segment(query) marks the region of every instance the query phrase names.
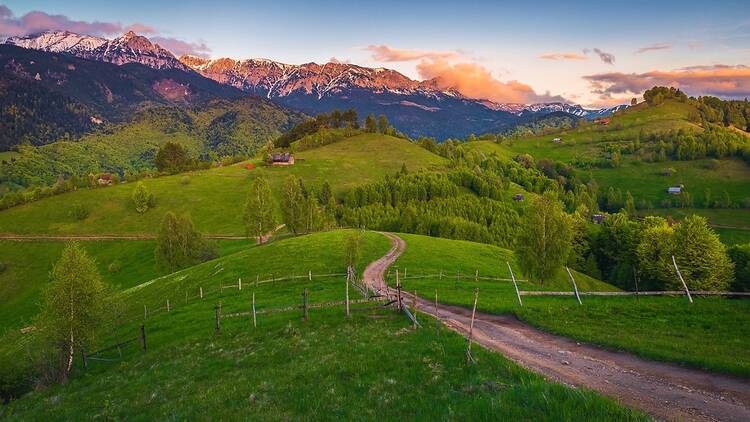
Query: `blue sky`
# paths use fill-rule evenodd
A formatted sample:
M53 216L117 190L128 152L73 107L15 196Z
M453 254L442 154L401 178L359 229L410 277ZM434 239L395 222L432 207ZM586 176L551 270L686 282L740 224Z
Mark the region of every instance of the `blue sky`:
M415 2L382 0L375 2L315 1L132 1L106 2L22 0L2 2L18 20L33 10L86 22L117 22L125 26L138 23L155 29L152 37L173 38L208 47L201 52L211 57L264 57L289 63L324 62L333 57L358 64L394 68L415 79L446 75L476 95L481 95L481 85L488 85L486 96L496 100L533 100L557 97L590 105L615 103L635 94L641 84L630 75L657 82L674 80L696 95L705 93L728 96L741 96L750 90L750 71L747 76L741 67L750 65L750 8L742 1L722 1L720 5L690 1L568 2ZM710 71L720 66L739 67L740 71L718 74L716 78L735 78L736 88L712 93ZM676 70L701 65L703 74L674 74ZM389 53L374 57L374 50L367 46L386 46ZM614 61L604 62L594 49L614 56ZM457 53L436 59L435 52ZM403 61L404 52L423 53L406 55L411 59ZM525 87L508 85L513 80ZM476 78L467 83L465 77Z

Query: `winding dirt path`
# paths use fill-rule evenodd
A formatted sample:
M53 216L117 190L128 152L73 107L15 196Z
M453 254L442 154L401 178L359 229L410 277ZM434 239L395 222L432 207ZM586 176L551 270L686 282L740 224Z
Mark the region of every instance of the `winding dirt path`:
M626 405L637 408L661 420L720 421L750 421L750 381L659 362L644 360L627 353L613 351L576 342L567 338L546 333L507 315L495 315L477 312L474 328L474 340L488 349L500 352L520 365L537 372L552 380L569 385L589 388L613 398ZM396 290L388 287L383 277L388 268L405 251L406 245L401 238L389 233L382 233L391 239L393 246L386 255L368 265L363 274L364 281L373 291L396 298ZM470 310L456 306L440 305L438 317L446 326L462 335L467 335L471 314ZM434 302L418 297L417 306L421 312L435 316Z

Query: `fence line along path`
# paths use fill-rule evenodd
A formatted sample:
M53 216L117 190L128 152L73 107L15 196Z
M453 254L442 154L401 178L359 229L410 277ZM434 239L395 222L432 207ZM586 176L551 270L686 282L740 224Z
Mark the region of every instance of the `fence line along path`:
M627 353L615 352L583 344L539 330L508 315L494 315L477 311L472 333L472 341L489 349L500 352L521 365L563 383L589 388L614 398L627 405L636 407L660 420L737 421L750 421L750 381L720 374L715 374L671 364L645 360ZM364 272L363 279L372 291L395 297L397 291L386 284L384 274L403 252L406 246L402 239L390 233L382 233L391 240L393 246L385 256L371 263ZM472 310L456 306L448 306L418 297L415 304L419 312L437 317L447 327L463 335L469 336ZM573 291L564 293L572 296Z

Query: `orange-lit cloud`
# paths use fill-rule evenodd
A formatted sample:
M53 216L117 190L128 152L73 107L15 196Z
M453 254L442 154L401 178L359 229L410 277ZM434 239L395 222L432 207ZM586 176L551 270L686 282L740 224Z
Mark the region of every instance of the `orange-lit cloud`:
M537 94L529 85L516 81L503 82L492 76L491 72L482 66L472 63L460 63L452 64L445 60L423 60L417 66L417 70L422 78L431 80L440 89L454 89L468 97L478 99L486 99L501 103L530 103L560 101L565 101L561 96L552 96L548 93L541 95Z
M459 59L463 56L460 52L452 51L432 51L409 49L405 49L395 48L384 45L369 45L363 49L371 52L373 60L384 62L392 62L413 61L425 59L436 60L440 59L445 60Z
M657 44L652 44L652 45L640 48L634 53L637 54L641 54L646 52L653 51L671 49L672 45L671 44L663 43L659 43Z
M559 53L547 53L540 56L541 59L552 60L557 60L555 61L564 60L588 60L588 57L575 53L568 53L563 52Z
M603 98L610 97L614 94L640 94L645 90L657 85L677 87L691 95L709 95L733 98L742 98L750 95L750 67L742 65L733 66L723 65L712 65L710 66L696 66L669 71L653 71L642 73L633 73L627 74L618 72L606 73L583 76L591 84L592 92L598 94Z

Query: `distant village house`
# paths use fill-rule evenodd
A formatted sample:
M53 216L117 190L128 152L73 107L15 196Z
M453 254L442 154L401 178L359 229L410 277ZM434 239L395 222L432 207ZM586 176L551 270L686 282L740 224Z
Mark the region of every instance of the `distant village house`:
M605 215L603 214L593 214L592 217L592 222L595 224L602 224L605 218Z
M667 192L670 194L675 195L679 195L681 194L682 186L671 186L670 188L669 186Z
M293 165L295 161L294 156L289 153L273 153L271 157L272 159L272 166L286 166Z
M553 138L552 142L555 143L561 143L562 141L562 139L558 137L554 138Z

